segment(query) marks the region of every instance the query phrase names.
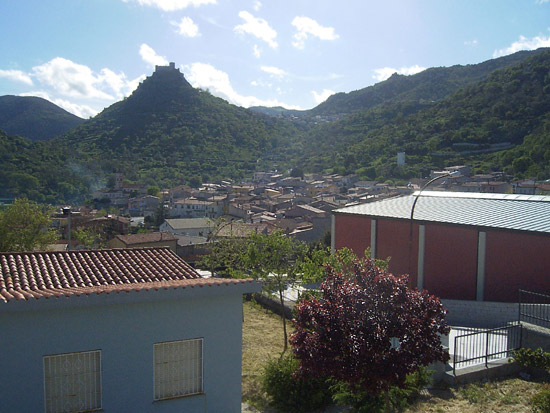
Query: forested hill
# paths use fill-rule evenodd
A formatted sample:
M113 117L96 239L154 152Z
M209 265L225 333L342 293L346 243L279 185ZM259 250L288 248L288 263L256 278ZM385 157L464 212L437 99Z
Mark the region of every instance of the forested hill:
M232 105L190 85L174 66L160 67L129 96L64 135L45 141L35 141L0 133L0 196L25 196L41 202L76 202L90 196L92 191L104 187L114 172L123 172L128 182L163 187L186 183L196 186L202 182L251 176L253 171L277 167L282 171L297 166L307 172L357 173L361 179L404 182L413 177L425 177L430 170L453 164L470 164L475 172L504 171L518 178L532 176L542 179L550 179L550 49L524 52L467 68L432 69L411 77L394 76L382 85L365 89L372 95L376 91L381 102L336 121L316 124L286 121ZM406 166L396 166L397 152L406 152ZM455 76L442 76L446 69ZM486 75L491 67L501 68ZM467 86L456 86L466 81Z
M47 100L38 97L26 96L15 96L7 95L5 96L0 96L0 129L11 135L18 135L33 140L43 140L50 139L56 136L61 135L86 121L68 112Z
M294 126L231 104L206 92L192 87L177 68L170 67L159 67L154 74L143 81L131 96L111 106L89 121L62 137L55 140L55 144L66 149L71 162L80 164L88 180L98 179L116 171L123 172L126 179L131 181L162 186L183 183L197 184L203 181L226 178L240 178L251 172L259 165L258 159L269 157L278 146L286 143L295 133Z
M331 96L324 102L309 110L287 110L279 107L275 108L253 107L252 110L273 116L307 119L313 119L317 116L335 116L341 118L353 113L365 110L380 104L405 103L415 103L419 104L441 100L460 89L480 82L488 77L493 71L519 64L524 60L544 50L539 49L534 51L522 51L506 56L471 65L457 65L449 67L439 67L427 69L417 74L406 76L395 73L388 79L371 86L347 93L337 93Z
M43 203L57 204L64 200L84 199L89 193L90 189L87 182L81 179L73 170L71 165L67 163L62 152L51 146L45 141L33 141L17 136L10 136L0 130L0 186L0 197L25 197Z
M310 131L300 146L304 148L299 161L307 171L331 168L338 173L357 173L366 179L386 179L401 180L423 176L431 169L454 163L470 163L480 171L503 170L518 177L527 176L550 177L550 49L538 51L517 65L495 71L484 81L464 88L437 102L414 102L384 103L354 114L340 121L322 125ZM398 168L395 161L397 152L406 152L407 166Z
M457 65L450 67L429 68L415 75L409 76L394 74L387 80L366 88L348 93L338 93L330 97L324 102L309 111L311 115L347 114L367 109L382 103L386 104L408 102L437 101L464 87L473 85L487 78L493 71L515 65L541 51L523 51L507 56L472 65Z

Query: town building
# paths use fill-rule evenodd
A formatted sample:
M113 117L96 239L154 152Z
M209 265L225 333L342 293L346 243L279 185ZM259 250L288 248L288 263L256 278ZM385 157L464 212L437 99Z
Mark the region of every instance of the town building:
M155 247L166 247L170 248L172 252L177 253L177 249L178 237L169 232L152 232L150 233L143 233L123 235L117 235L107 243L110 248L132 248Z

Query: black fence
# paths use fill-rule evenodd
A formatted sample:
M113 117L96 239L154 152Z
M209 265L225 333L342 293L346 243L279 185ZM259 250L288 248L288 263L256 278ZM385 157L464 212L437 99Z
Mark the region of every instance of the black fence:
M544 327L550 328L550 295L542 294L523 290L519 290L519 296L518 300L519 304L519 321L522 321Z
M483 330L473 331L458 335L454 337L453 364L453 374L456 374L456 369L470 366L484 364L486 368L490 362L507 358L511 356L513 351L518 350L521 346L521 341L522 329L520 324L515 324L498 328Z

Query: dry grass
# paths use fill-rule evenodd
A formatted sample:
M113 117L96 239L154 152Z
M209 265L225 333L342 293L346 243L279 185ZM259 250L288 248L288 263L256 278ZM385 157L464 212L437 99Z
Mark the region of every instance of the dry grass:
M541 387L542 383L515 378L511 378L483 383L474 383L455 388L443 389L435 389L424 391L419 401L413 406L406 411L408 412L489 412L501 412L505 413L526 412L532 411L530 404L531 399Z
M452 413L457 412L501 412L505 413L526 412L532 411L530 404L531 398L541 389L542 383L518 378L471 384L454 388L424 390L419 400L413 406L406 410L407 413L422 412ZM243 400L265 412L267 408L266 396L261 392L260 379L263 367L269 358L279 357L283 348L282 322L280 317L251 302L244 302L242 386Z
M265 397L262 393L260 386L260 379L263 369L263 367L270 358L279 357L283 349L283 338L282 319L277 315L264 309L259 305L245 300L243 307L244 318L243 329L242 386L242 395L243 401L247 401L256 406L264 406L266 403Z

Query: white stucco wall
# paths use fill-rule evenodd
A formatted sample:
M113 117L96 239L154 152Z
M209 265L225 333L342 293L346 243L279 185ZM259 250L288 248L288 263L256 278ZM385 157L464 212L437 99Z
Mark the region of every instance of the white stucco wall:
M201 412L240 412L241 402L242 287L209 287L107 294L55 299L42 299L31 302L0 304L1 346L0 363L2 370L0 381L1 412L44 412L43 356L48 355L101 349L102 391L102 408L110 412L166 412L170 411ZM186 339L203 338L203 360L204 394L162 401L153 402L153 343Z

